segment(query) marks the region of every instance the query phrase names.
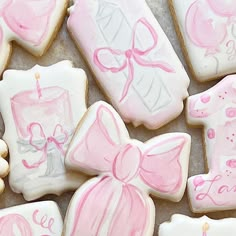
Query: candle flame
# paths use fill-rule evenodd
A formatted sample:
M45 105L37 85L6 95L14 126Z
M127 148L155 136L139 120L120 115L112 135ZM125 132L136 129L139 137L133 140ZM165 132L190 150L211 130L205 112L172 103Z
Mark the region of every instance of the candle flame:
M39 73L35 73L35 79L38 80L40 79L40 74Z
M203 226L202 228L203 232L207 232L208 231L210 227L208 223L206 222Z

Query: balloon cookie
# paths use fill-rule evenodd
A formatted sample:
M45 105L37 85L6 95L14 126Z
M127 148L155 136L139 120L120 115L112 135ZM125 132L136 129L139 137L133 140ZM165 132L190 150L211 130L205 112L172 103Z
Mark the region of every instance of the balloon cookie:
M136 127L142 124L151 129L156 129L164 125L174 119L182 112L183 106L183 101L188 95L187 89L189 84L189 79L180 61L174 51L168 39L149 8L145 0L78 0L73 7L69 8L70 16L68 20L68 29L76 43L85 57L97 80L100 86L117 110L125 122L132 122Z
M27 71L9 70L4 73L3 79L0 83L0 100L5 102L0 104L0 111L5 122L5 127L4 140L8 142L10 153L10 167L11 171L9 181L11 187L14 192L23 193L26 200L32 200L40 197L46 194L60 194L66 190L77 189L84 178L72 172L66 172L64 164L64 159L67 148L78 122L82 117L86 110L86 104L85 100L87 81L84 71L73 67L71 62L67 61L63 61L48 67L36 66Z
M17 235L18 236L32 236L36 235L49 236L61 236L63 225L62 217L59 209L56 203L51 201L46 201L44 202L38 202L17 206L0 210L0 235L9 236Z
M177 215L173 215L170 222L166 222L160 225L159 232L159 236L171 236L175 235L182 236L222 236L226 235L228 236L232 236L236 235L236 230L235 226L236 222L236 218L229 218L218 220L213 220L209 218L206 216L204 216L200 218L191 218L187 216L176 214Z
M90 235L106 236L135 235L143 235L148 236L153 234L155 219L155 209L154 204L149 194L174 201L180 201L183 195L185 189L188 169L188 163L190 148L190 136L184 133L172 133L153 138L145 143L130 138L123 122L114 109L109 105L103 102L98 102L92 105L79 125L68 150L65 163L68 168L84 172L92 176L97 175L77 190L70 203L66 216L64 234L65 236Z
M2 140L0 138L0 193L2 193L5 187L5 185L2 179L3 178L7 175L9 171L9 167L8 162L4 159L7 155L8 153L8 149L6 143Z
M231 75L224 79L212 88L202 93L189 97L187 104L187 120L190 125L204 126L204 141L206 152L207 165L209 169L208 174L205 174L191 177L188 182L188 190L192 207L194 212L203 212L220 210L235 209L236 207L236 185L235 181L236 175L236 105L236 75Z
M172 14L173 12L174 21L176 25L177 32L180 37L186 58L193 74L196 79L202 82L209 80L216 79L236 72L235 66L236 62L236 0L187 0L183 1L177 0L169 0Z
M0 5L0 75L6 67L12 50L11 42L15 41L31 53L37 56L41 56L46 50L58 31L62 22L68 4L68 0L0 0Z

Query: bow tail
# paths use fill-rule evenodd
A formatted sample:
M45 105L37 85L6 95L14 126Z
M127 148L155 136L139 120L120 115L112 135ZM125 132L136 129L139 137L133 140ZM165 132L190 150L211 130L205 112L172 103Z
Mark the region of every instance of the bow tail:
M139 56L135 55L135 61L140 65L144 67L146 67L159 68L168 73L175 73L175 69L169 64L167 62L161 61L149 61L144 59Z
M121 196L116 209L110 226L108 236L128 236L132 235L139 236L145 236L146 234L147 226L153 224L154 227L154 219L149 218L152 216L153 203L149 201L147 195L143 195L135 186L127 185L123 187Z
M73 198L76 202L72 202L68 212L67 213L67 217L71 217L74 221L70 229L66 229L68 235L72 236L85 235L102 235L103 228L106 224L107 217L110 217L109 213L114 203L114 200L118 194L112 183L112 179L109 177L104 177L102 178L93 180L83 186L78 190ZM90 183L93 182L93 184Z
M127 80L124 88L122 94L122 98L121 96L120 102L122 102L127 95L130 88L132 82L134 78L134 66L131 60L129 58L128 63L128 69L129 67L128 76L128 80Z
M33 169L38 168L41 164L45 162L47 158L47 148L45 148L45 151L44 149L43 154L40 159L36 162L32 164L29 164L26 160L22 160L23 165L28 169Z

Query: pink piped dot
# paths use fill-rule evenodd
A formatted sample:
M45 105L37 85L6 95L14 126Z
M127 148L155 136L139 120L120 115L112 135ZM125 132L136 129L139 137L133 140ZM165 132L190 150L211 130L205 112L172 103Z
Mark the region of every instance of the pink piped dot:
M209 102L211 97L209 95L205 94L206 95L202 95L201 98L201 102L204 103L208 103Z
M193 183L195 187L197 187L202 186L205 182L205 181L201 176L197 176L199 177L194 178Z
M215 130L211 128L211 129L208 130L207 135L209 139L214 139L215 137Z
M230 118L235 117L236 117L236 108L229 108L227 109L226 110L226 116Z

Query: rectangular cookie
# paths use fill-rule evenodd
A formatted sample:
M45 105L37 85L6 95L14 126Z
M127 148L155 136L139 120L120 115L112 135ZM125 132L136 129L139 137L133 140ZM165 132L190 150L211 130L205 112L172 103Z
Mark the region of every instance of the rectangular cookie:
M61 236L63 225L63 221L58 206L55 202L51 201L45 201L43 202L38 202L16 206L9 208L7 208L0 210L0 235L5 236L17 235L26 236L31 236L35 235L39 236Z
M167 37L144 0L81 0L75 1L75 5L69 9L70 15L68 22L68 29L72 36L88 63L101 87L114 106L119 112L125 122L131 122L136 126L143 124L150 129L155 129L161 127L175 118L182 112L183 106L183 101L188 95L187 89L189 84L189 79L180 61L174 51Z
M236 30L235 26L236 6L236 2L233 0L228 1L224 0L169 0L170 7L176 28L178 34L187 60L192 73L198 81L202 82L219 78L236 72Z

